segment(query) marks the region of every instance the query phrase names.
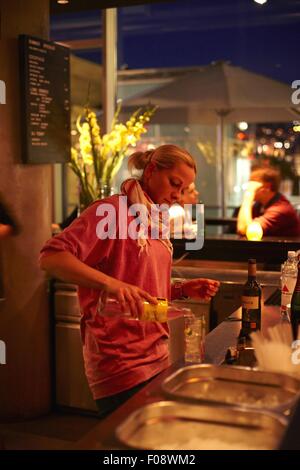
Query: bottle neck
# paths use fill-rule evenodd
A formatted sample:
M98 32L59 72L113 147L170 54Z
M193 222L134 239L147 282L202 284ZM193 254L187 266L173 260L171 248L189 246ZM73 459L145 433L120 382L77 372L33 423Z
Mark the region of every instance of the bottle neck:
M248 280L253 281L257 280L256 279L256 264L249 264L248 267Z

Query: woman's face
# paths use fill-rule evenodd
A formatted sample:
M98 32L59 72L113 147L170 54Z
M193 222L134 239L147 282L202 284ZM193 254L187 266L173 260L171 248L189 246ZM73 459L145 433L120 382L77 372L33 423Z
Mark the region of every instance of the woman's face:
M170 206L181 199L182 194L195 179L195 170L184 163L179 163L170 169L158 169L154 162L151 162L145 169L143 177L143 187L152 200L156 204L166 204Z
M197 204L199 200L198 195L199 197L199 193L197 190L195 186L195 185L194 181L186 190L184 190L181 200L181 204L183 205L186 204Z

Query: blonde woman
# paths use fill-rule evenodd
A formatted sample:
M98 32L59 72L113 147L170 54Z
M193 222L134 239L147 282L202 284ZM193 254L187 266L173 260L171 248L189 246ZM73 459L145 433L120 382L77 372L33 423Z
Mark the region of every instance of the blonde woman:
M195 162L189 153L175 145L163 145L152 151L134 153L129 159L129 167L142 170L141 179L128 179L122 184L121 193L95 202L64 231L47 242L41 253L40 266L52 276L77 284L82 314L81 329L86 375L101 417L107 415L139 389L143 384L168 366L168 327L166 323L134 321L123 318L106 318L96 313L99 296L104 293L117 299L123 309L127 308L135 318L141 316L143 299L155 304L157 297L173 298L183 296L209 298L217 292L219 282L206 279L190 280L172 289L170 280L172 257L172 245L164 233L164 210L181 198L182 193L194 180L196 172ZM136 223L138 209L143 212L143 224Z

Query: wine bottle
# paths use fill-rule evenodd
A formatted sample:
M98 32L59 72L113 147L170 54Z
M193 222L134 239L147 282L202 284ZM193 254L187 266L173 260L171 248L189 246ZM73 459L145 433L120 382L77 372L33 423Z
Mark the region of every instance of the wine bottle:
M259 284L256 279L256 259L248 259L248 278L243 288L242 297L242 327L240 337L244 337L249 338L250 333L257 330L260 330L261 326L261 288Z
M300 322L300 267L300 263L298 263L298 274L296 283L294 291L292 297L291 302L291 306L290 319L292 328L293 338L295 341L297 338L298 334L298 330Z

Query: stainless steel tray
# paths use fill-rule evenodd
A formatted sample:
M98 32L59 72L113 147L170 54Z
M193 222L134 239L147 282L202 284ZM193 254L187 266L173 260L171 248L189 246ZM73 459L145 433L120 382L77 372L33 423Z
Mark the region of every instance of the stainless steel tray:
M169 401L161 401L142 407L130 415L116 430L116 435L119 440L128 447L137 449L170 450L178 449L187 450L253 450L274 449L278 447L286 426L286 419L282 416L267 412L249 410L231 407L211 406Z
M255 409L267 409L278 412L283 412L290 409L299 397L300 391L300 380L287 375L261 371L245 367L225 366L218 366L206 364L201 364L184 367L180 369L163 381L162 387L167 396L173 399L182 399L194 402L199 402L203 401L217 404L239 406L247 407Z

